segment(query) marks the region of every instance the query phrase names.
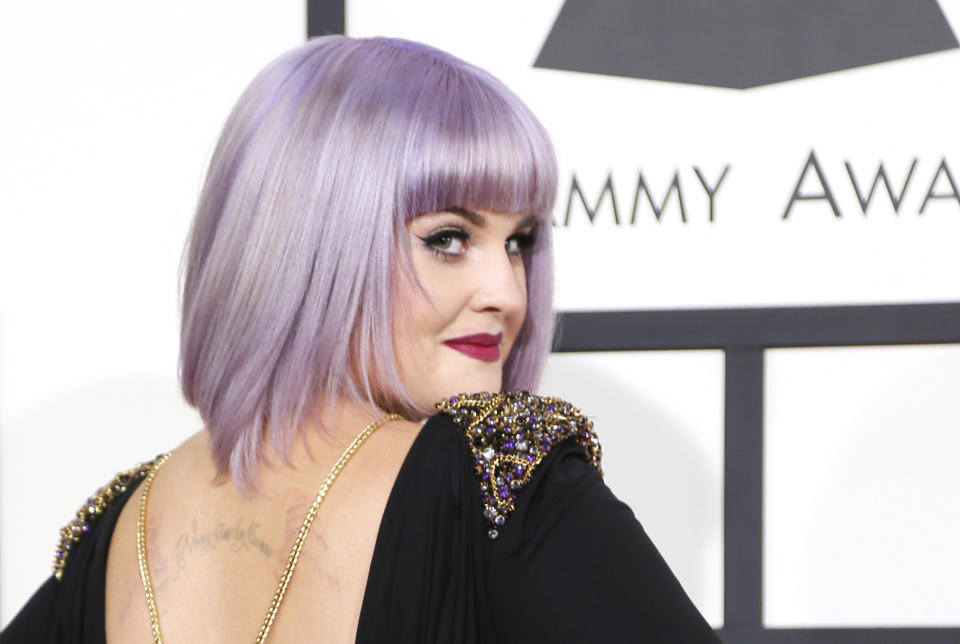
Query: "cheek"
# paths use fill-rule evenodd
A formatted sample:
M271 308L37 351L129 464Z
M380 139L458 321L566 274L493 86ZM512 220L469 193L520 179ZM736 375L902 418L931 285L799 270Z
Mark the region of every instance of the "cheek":
M417 321L418 330L423 333L439 333L457 319L467 303L466 295L469 290L461 267L445 264L435 259L424 252L415 252L413 258L413 266L422 289L412 285L409 290L409 307L413 313L411 317Z
M516 328L517 334L524 323L527 313L529 302L529 298L525 264L526 258L523 262L519 262L519 267L517 273L517 280L522 296L522 306L520 311L517 316Z
M457 289L443 288L449 281L449 276L442 274L442 267L432 266L429 258L417 257L423 253L414 252L411 260L419 282L419 286L405 269L398 270L397 286L393 294L394 302L393 339L398 359L405 359L407 368L416 356L426 356L444 330L456 316L455 306L449 293Z

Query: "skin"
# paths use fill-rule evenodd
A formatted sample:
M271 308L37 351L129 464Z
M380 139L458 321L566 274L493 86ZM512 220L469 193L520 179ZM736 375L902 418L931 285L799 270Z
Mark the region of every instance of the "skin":
M257 632L307 508L328 471L360 429L381 415L341 399L324 433L305 428L285 460L267 443L257 494L244 497L230 481L217 480L206 431L199 432L175 449L157 476L150 493L147 526L147 550L164 641L250 642ZM500 389L503 365L524 321L527 303L526 276L520 251L536 222L522 215L464 211L427 214L413 219L407 227L411 261L420 286L407 276L399 280L394 296L401 305L393 327L395 356L401 377L418 405L427 410L439 399L458 392ZM270 636L270 641L354 642L378 528L393 482L422 425L417 421L393 421L369 438L341 473L318 513ZM108 642L153 642L136 555L136 528L140 489L123 508L111 541L107 564L106 627ZM475 333L502 333L497 360L483 361L450 348L444 341Z

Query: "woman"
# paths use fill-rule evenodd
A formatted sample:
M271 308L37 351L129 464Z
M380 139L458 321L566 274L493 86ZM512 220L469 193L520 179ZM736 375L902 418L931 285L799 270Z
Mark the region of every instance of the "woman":
M122 474L89 500L61 535L54 573L0 638L6 641L216 642L257 641L468 642L717 641L629 511L601 482L599 444L588 420L566 402L519 393L469 394L534 389L552 338L550 217L556 186L556 162L547 133L520 100L489 74L433 48L405 41L332 36L315 40L277 59L251 83L228 120L210 165L187 248L183 292L181 378L184 395L199 411L207 428L159 459Z

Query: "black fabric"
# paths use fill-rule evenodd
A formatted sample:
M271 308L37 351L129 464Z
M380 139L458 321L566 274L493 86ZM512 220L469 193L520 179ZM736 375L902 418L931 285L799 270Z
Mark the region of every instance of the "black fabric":
M533 642L680 642L692 644L720 641L690 601L628 507L616 499L573 441L556 445L517 497L516 511L508 518L497 540L489 540L482 512L479 482L464 435L446 414L437 414L425 424L406 457L390 494L379 530L358 627L357 641L451 644ZM131 488L115 502L70 555L62 582L48 580L0 635L0 644L27 642L104 642L104 587L108 546L119 512L132 492Z
M398 476L382 520L360 618L357 642L528 643L643 642L695 644L720 641L696 609L628 507L613 495L578 444L569 440L556 446L517 496L516 509L493 541L487 538L479 482L463 432L443 413L425 424Z
M436 415L424 425L401 468L387 503L378 535L360 616L357 642L424 642L467 643L496 641L491 616L487 614L485 572L490 545L483 519L479 483L463 432L445 415Z
M133 486L112 502L104 514L92 523L90 530L72 550L67 561L62 580L58 581L52 576L43 584L0 635L0 644L13 644L50 642L60 644L105 643L105 584L107 557L111 537L121 510L137 486Z

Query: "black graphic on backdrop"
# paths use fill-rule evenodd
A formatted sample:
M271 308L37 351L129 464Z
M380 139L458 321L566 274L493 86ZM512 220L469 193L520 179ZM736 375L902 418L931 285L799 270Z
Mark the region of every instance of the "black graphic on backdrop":
M724 624L718 635L729 644L937 644L960 641L960 629L947 627L904 628L832 627L766 628L763 623L763 447L764 355L767 349L780 348L959 343L960 339L960 303L906 305L692 310L563 312L560 316L555 352L654 351L669 349L715 349L724 350Z
M307 18L307 38L333 34L346 34L346 0L307 0L306 14Z
M537 67L731 88L747 88L959 47L957 40L935 0L731 0L645 0L566 0L535 63Z

